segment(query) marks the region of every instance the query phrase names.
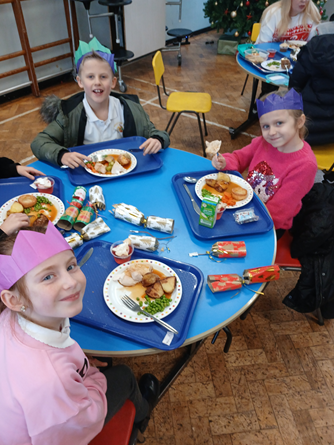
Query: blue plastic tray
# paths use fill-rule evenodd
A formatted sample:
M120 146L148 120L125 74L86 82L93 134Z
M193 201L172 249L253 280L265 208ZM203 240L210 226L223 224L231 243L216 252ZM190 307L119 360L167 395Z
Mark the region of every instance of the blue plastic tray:
M262 233L271 230L273 226L273 221L262 203L255 192L252 199L244 208L248 208L253 207L256 215L260 217L258 221L240 225L235 222L233 214L237 209L229 209L224 212L220 220L218 220L212 229L199 225L199 217L193 208L192 203L183 186L184 183L183 176L190 176L199 179L204 176L213 173L217 173L217 170L209 170L205 171L200 171L180 173L172 177L172 182L174 187L182 208L193 232L196 237L206 240L226 238L233 236L240 236ZM186 183L195 201L201 208L201 201L197 196L195 192L195 184ZM231 171L229 173L242 177L239 172Z
M268 60L275 61L273 60L279 61L283 58L285 57L289 58L291 65L289 72L292 73L295 63L291 60L289 56L292 51L289 48L288 51L284 53L277 51L276 52L274 57L269 59L268 57L267 61ZM254 45L254 48L264 49L267 50L269 45L265 44L266 45L261 44L256 44L258 45ZM258 66L255 66L239 53L240 57L242 58L248 63L256 68ZM260 68L263 66L259 65L259 71L260 71L264 74L269 74L269 72L267 73L263 73ZM278 74L277 72L273 71L272 73L274 74Z
M158 257L160 261L172 268L180 278L183 291L181 301L176 310L163 319L178 330L179 334L175 335L170 345L165 345L162 341L167 333L166 329L156 323L140 324L129 322L116 316L107 306L103 297L103 288L105 280L112 270L118 266L110 253L111 243L100 241L92 241L84 245L78 256L78 262L82 258L89 248L93 247L94 251L92 256L82 268L87 278L87 285L83 303L83 311L73 319L77 322L134 340L145 345L165 350L172 350L181 346L185 341L192 318L203 284L203 274L199 269L192 265L179 262L166 258ZM138 259L143 258L157 260L156 255L145 252L141 252L135 249L131 259Z
M18 177L8 178L4 179L0 179L0 206L7 202L9 200L16 196L24 194L34 193L39 192L36 190L29 186L33 181L25 177L20 176ZM53 178L55 182L54 186L53 195L57 196L60 200L64 202L64 189L62 181L58 177L47 175L52 178Z
M163 164L161 157L157 154L143 156L143 151L138 147L147 140L143 137L135 136L137 137L132 137L115 140L93 144L80 146L72 148L72 151L78 152L86 155L99 150L113 148L129 151L137 158L137 164L134 170L125 175L120 176L117 180L121 179L123 177L127 177L160 169ZM94 184L115 179L101 177L90 174L81 166L80 167L73 169L68 168L67 171L70 182L76 186L81 185Z

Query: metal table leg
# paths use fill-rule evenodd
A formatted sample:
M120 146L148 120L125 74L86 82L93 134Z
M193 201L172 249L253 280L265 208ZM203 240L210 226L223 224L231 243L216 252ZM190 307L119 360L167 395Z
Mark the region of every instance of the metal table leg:
M160 387L159 402L161 399L182 371L187 365L197 352L204 342L205 338L195 343L191 344L187 346L187 352L177 363L161 383Z
M229 130L230 135L232 140L240 133L244 130L246 129L257 120L258 120L258 116L256 110L254 113L254 108L256 95L259 81L259 79L253 78L252 94L251 99L249 111L247 120L238 127L236 128L230 127Z

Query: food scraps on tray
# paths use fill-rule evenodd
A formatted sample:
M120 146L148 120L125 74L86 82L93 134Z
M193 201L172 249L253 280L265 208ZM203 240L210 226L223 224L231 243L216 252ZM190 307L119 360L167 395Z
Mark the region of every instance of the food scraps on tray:
M17 213L24 213L28 215L30 219L30 226L38 226L43 227L47 226L49 220L52 221L56 218L57 214L57 209L49 199L43 196L36 196L28 194L20 196L17 201L14 202L11 207L7 212L7 218L10 214Z

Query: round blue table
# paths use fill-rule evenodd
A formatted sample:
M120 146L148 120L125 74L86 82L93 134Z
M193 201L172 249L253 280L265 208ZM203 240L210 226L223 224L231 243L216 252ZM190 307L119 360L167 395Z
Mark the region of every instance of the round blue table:
M225 327L242 314L253 304L258 295L243 287L239 293L231 298L237 291L231 291L213 294L206 283L207 274L235 273L242 275L244 269L269 265L273 264L276 253L276 237L273 229L266 233L241 237L224 239L246 241L247 257L228 259L220 263L213 262L207 256L189 257L190 252L206 252L214 242L199 240L193 235L179 202L171 180L174 175L183 171L185 172L207 170L211 168L211 162L207 159L179 150L169 148L159 153L164 163L160 169L149 173L114 179L101 183L106 201L107 211L100 212L112 231L98 238L110 242L127 238L131 229L145 230L142 228L114 218L108 211L116 203L124 203L133 205L143 212L145 216L153 215L175 219L174 233L175 237L168 245L170 252L157 250L157 259L163 262L164 256L174 260L195 265L204 273L204 283L184 345L194 343ZM85 351L103 356L134 356L158 353L160 349L146 348L140 344L100 330L71 321L71 335ZM39 161L31 164L46 174L60 177L63 182L65 190L65 201L70 201L75 187L69 180L66 169L59 169ZM151 231L154 236L159 237L168 236L159 232ZM258 291L263 285L255 283L252 288ZM87 184L87 190L92 186ZM75 250L76 256L80 250Z

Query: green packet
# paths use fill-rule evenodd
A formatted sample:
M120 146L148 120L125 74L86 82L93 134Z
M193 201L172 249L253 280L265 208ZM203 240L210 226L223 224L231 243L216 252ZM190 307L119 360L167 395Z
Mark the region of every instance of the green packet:
M220 201L220 197L212 195L213 196L207 196L203 198L200 211L199 224L206 227L211 228L213 228L216 222L217 212L217 206Z

